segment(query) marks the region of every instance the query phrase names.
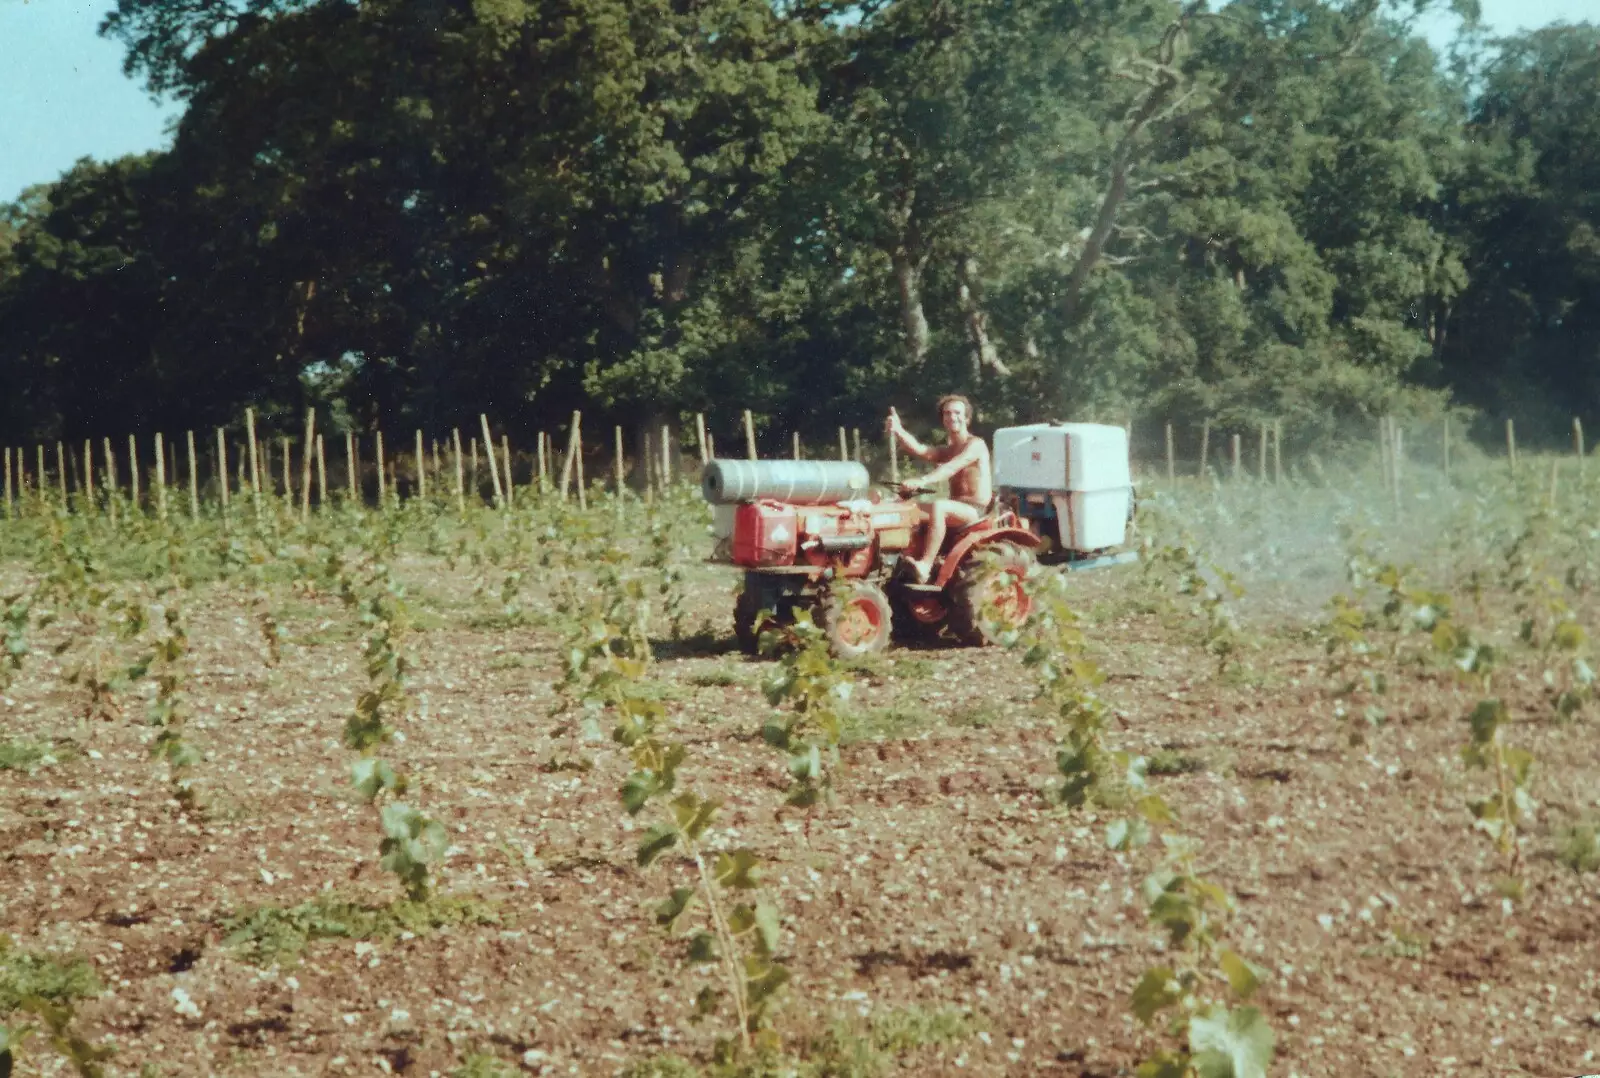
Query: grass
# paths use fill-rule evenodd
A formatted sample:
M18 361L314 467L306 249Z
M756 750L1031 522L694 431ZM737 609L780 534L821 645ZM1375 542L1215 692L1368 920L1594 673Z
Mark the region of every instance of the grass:
M0 1015L13 1011L27 998L36 997L57 1005L67 1005L77 1000L99 994L101 986L90 963L81 957L70 956L64 960L16 948L10 937L0 934Z
M1163 749L1150 754L1146 762L1146 774L1153 776L1172 776L1204 772L1210 769L1208 762L1200 756L1173 750Z
M690 685L698 687L731 687L745 684L745 678L734 669L727 666L720 666L713 669L692 674L686 680Z
M514 1078L518 1070L492 1054L476 1052L466 1056L461 1065L451 1070L449 1078Z
M893 1070L900 1058L924 1049L957 1044L975 1035L980 1027L967 1012L949 1008L934 1010L912 1007L876 1013L867 1018L835 1021L825 1033L798 1045L798 1053L768 1053L751 1060L700 1067L676 1055L662 1055L637 1064L623 1072L623 1078L880 1078Z
M1600 871L1600 826L1593 822L1563 826L1555 832L1555 851L1558 859L1571 870L1580 874Z
M51 743L29 739L13 739L0 744L0 770L22 771L31 774L38 769L55 765L71 758L76 753L68 746L57 747Z
M264 966L294 964L309 943L323 939L345 939L388 943L408 932L419 937L450 925L499 923L491 906L474 897L436 897L423 902L400 901L377 907L360 905L329 896L320 896L294 907L259 906L223 920L224 945L237 949L251 962Z
M844 715L841 725L840 745L848 745L871 741L905 737L929 725L935 718L926 711L907 704L898 703L883 707L852 710Z

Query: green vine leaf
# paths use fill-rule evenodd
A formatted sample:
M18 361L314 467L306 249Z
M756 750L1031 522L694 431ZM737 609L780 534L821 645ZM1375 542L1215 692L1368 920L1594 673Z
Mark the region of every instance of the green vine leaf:
M1231 1010L1219 1005L1190 1019L1189 1044L1195 1070L1201 1078L1266 1078L1267 1068L1273 1057L1275 1038L1271 1028L1256 1008L1246 1006Z

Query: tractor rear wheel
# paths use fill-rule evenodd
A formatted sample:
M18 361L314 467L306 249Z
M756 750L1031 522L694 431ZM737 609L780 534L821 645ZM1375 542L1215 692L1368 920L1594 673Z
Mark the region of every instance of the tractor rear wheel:
M1009 543L996 543L979 547L968 554L949 585L950 609L948 624L956 638L966 644L980 646L998 642L998 634L1021 629L1031 612L1032 603L1024 582L1034 560L1030 551Z
M780 586L774 586L769 577L759 573L747 573L734 607L734 630L738 645L744 653L754 655L758 653L761 633L767 622L775 619L778 626L792 623L797 596ZM772 612L765 620L760 616L764 610Z
M891 585L893 596L891 602L893 635L901 643L930 643L937 641L949 615L949 607L944 594L909 593Z
M889 643L893 618L888 598L880 588L872 584L854 583L837 590L831 589L822 596L816 607L816 621L827 637L832 654L837 658L852 659L883 650Z

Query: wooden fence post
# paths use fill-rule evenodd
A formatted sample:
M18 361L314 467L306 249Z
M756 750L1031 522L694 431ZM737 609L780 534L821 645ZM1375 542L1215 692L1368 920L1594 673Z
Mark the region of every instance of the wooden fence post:
M1586 471L1585 460L1585 449L1583 428L1580 416L1574 416L1572 421L1575 452L1578 459L1578 466L1580 483L1583 479Z
M56 446L57 475L63 511L69 510L66 460L63 442L57 441Z
M1273 429L1274 485L1282 485L1281 439L1282 423L1281 418L1274 420Z
M488 458L487 462L490 470L496 508L505 508L505 497L501 481L489 425L485 414L480 412L480 421L484 446Z
M1232 475L1235 481L1239 480L1242 476L1241 435L1235 432L1231 437L1232 461Z
M1201 448L1198 474L1201 479L1205 478L1208 461L1211 421L1209 417L1203 420Z
M319 432L316 437L318 509L319 514L325 511L328 501L324 438Z
M573 425L573 451L575 458L575 479L577 487L577 494L580 510L587 511L586 479L584 469L581 429L581 413L575 411Z
M538 492L542 496L550 489L550 463L553 457L548 433L542 430L538 432L536 452L538 473Z
M614 425L614 480L616 494L619 504L623 498L625 487L625 464L623 430L621 425Z
M661 430L661 485L664 494L672 482L674 470L672 461L673 451L672 453L673 442L669 424L663 424Z
M354 501L359 504L362 500L360 486L358 460L358 447L353 431L347 430L345 434L347 474L347 501Z
M1443 468L1445 480L1448 484L1450 477L1450 455L1451 441L1450 418L1446 413L1443 422L1443 433L1442 437L1443 455Z
M838 435L839 457L840 461L848 461L849 457L846 428L842 426L838 427Z
M455 491L459 513L465 513L465 488L464 467L461 438L459 428L452 428L452 440L455 478Z
M1175 451L1173 426L1170 421L1165 424L1165 444L1168 482L1171 483L1175 481Z
M753 424L753 418L750 409L743 409L743 422L747 448L747 459L752 460L758 459Z
M802 451L800 434L797 430L792 432L792 459L797 461L802 459Z
M387 494L387 483L385 467L385 459L382 434L380 430L375 432L375 447L378 487L378 508L381 512L386 506Z
M165 454L164 449L163 434L158 431L155 435L154 443L155 453L155 481L158 511L159 518L163 520L167 519Z
M696 421L697 445L703 467L711 458L705 423L704 414L696 412Z
M4 462L4 488L5 514L8 519L13 516L13 484L12 461L12 449L7 445L3 450Z
M1398 520L1401 511L1402 501L1402 481L1404 454L1404 441L1403 428L1391 416L1391 441L1393 484L1393 500Z
M315 409L308 409L306 419L304 442L302 448L302 471L301 512L302 522L309 522L311 499L312 466L316 443L315 420Z
M128 448L130 467L130 482L132 505L136 511L140 506L140 475L136 437L130 433L128 440ZM41 454L39 479L41 488L43 479L42 468L42 456Z
M82 491L84 502L88 510L93 508L95 504L94 493L92 440L85 439L82 458L83 464L83 474Z
M853 460L858 463L863 461L862 453L860 429L857 427L852 427Z
M504 475L504 490L507 509L514 509L514 483L512 471L512 459L508 435L503 432L501 441Z
M1514 421L1508 417L1505 423L1505 430L1509 465L1511 472L1515 474L1517 463L1516 443L1514 429Z
M1266 471L1268 447L1268 425L1262 421L1259 431L1258 460L1258 470L1257 477L1259 482L1265 484L1267 477Z
M427 465L423 433L419 428L415 435L415 453L418 485L417 496L426 501L427 496Z
M115 458L109 437L103 436L102 447L104 459L108 499L108 506L111 522L115 524L117 517L118 484Z
M562 469L559 486L560 497L563 501L567 500L574 473L574 468L580 440L581 411L574 411L571 423L567 453Z
M198 474L198 465L194 434L192 430L186 432L186 440L189 470L189 487L191 518L199 519Z
M468 440L469 452L469 487L473 492L475 502L481 506L481 497L478 476L478 450L479 440L476 435Z
M220 496L220 503L224 512L228 510L230 498L226 441L224 429L219 426L216 430L217 474Z
M257 517L259 518L261 509L260 494L260 474L254 412L252 408L246 408L246 422L248 442L249 471L253 506Z

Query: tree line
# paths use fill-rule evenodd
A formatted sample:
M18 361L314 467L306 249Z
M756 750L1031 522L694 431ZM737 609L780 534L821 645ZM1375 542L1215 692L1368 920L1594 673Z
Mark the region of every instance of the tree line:
M695 412L734 417L747 407L775 447L793 431L826 440L840 423L874 428L891 402L914 414L948 390L971 394L987 423L1052 417L1249 427L1282 420L1287 440L1320 442L1392 412L1468 411L1560 436L1573 412L1600 425L1600 28L1567 24L1500 41L1473 31L1476 0L1452 0L1468 28L1443 57L1415 31L1422 0L827 0L119 0L102 31L125 45L129 72L185 104L170 151L79 165L0 210L0 423L17 441L236 422L247 404L290 429L314 406L345 428L467 428L486 410L515 430L552 427L576 408L639 429Z

